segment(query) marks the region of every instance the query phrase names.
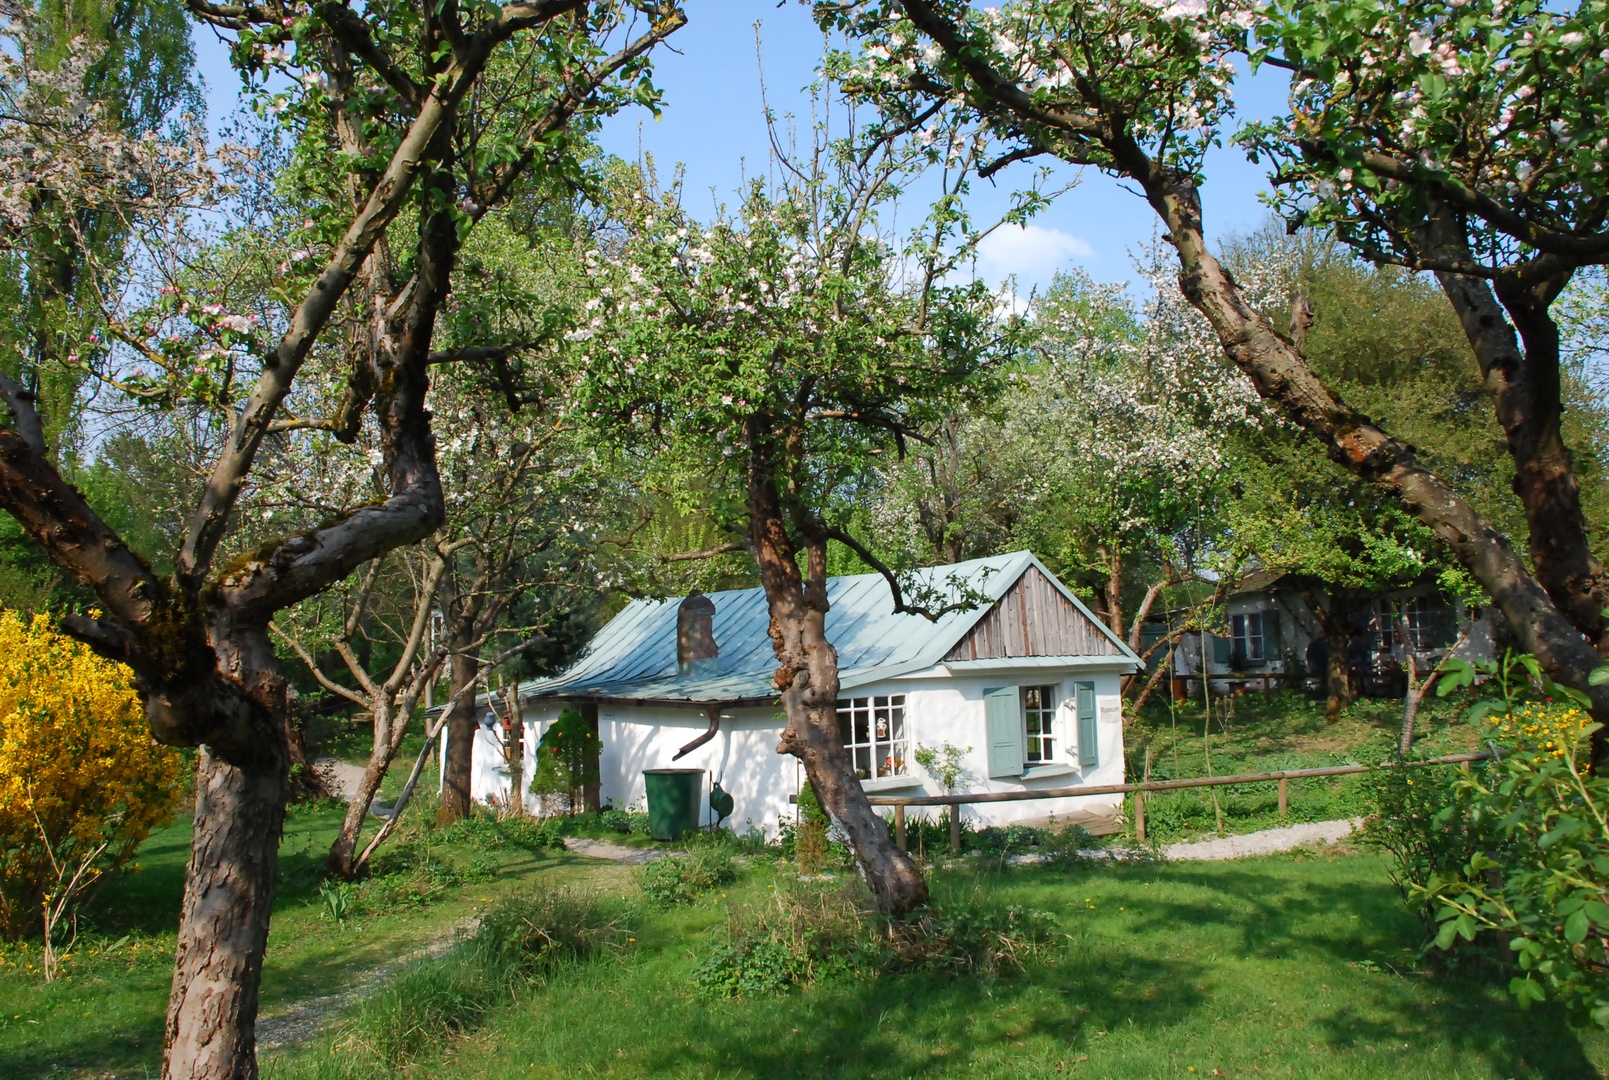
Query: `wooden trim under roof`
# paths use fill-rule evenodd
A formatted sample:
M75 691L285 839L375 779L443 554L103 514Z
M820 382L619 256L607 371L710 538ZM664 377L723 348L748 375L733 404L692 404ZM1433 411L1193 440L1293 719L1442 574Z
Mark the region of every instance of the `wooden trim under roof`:
M945 662L1032 656L1123 656L1122 652L1102 630L1035 567L1030 566L1007 592L944 657Z

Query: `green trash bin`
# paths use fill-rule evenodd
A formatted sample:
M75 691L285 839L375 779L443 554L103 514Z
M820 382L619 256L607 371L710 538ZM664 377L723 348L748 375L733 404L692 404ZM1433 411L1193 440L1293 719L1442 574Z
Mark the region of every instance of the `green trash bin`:
M675 841L686 833L697 829L702 805L704 769L666 768L643 770L651 837L656 840Z

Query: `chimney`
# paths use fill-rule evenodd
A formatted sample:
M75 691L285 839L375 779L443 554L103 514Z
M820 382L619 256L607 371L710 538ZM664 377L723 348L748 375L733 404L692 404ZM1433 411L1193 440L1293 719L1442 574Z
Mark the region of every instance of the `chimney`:
M713 632L714 603L700 591L695 590L679 605L677 623L677 665L679 674L714 674L718 668L718 648Z

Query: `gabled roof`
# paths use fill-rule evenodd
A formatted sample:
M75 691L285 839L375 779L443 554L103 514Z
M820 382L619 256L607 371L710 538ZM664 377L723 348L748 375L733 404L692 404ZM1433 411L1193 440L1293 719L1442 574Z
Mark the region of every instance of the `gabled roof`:
M771 682L777 665L769 635L769 612L763 588L709 593L715 606L714 635L721 651L714 671L679 674L676 661L677 611L680 599L633 601L596 635L585 655L564 674L521 684L521 698L553 697L696 704L727 704L774 701L776 693ZM838 651L841 686L845 689L933 667L993 608L986 602L971 610L948 612L933 622L922 616L894 612L890 589L881 574L829 578L826 634ZM917 571L919 581L953 599L961 594L951 580L960 582L996 602L1030 569L1038 569L1116 648L1116 654L1099 657L1104 663L1139 663L1139 659L1027 550Z

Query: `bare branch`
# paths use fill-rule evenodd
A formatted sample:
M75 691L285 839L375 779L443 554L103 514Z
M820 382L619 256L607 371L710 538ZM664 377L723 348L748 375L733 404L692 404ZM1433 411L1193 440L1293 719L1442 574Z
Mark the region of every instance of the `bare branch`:
M846 545L859 557L885 578L890 588L894 604L893 613L909 613L919 615L933 622L948 612L971 610L980 605L981 597L963 595L960 600L935 608L907 603L904 598L897 574L850 534L838 528L829 527L824 530L825 536Z
M752 549L752 544L739 541L735 541L707 549L673 554L660 557L658 561L665 563L699 560L716 557L725 554L740 551L748 551Z
M326 676L297 636L289 634L276 623L272 622L270 626L271 631L294 650L315 678L323 687L331 692L347 699L367 711L372 712L374 705L373 701L342 685L333 681Z

